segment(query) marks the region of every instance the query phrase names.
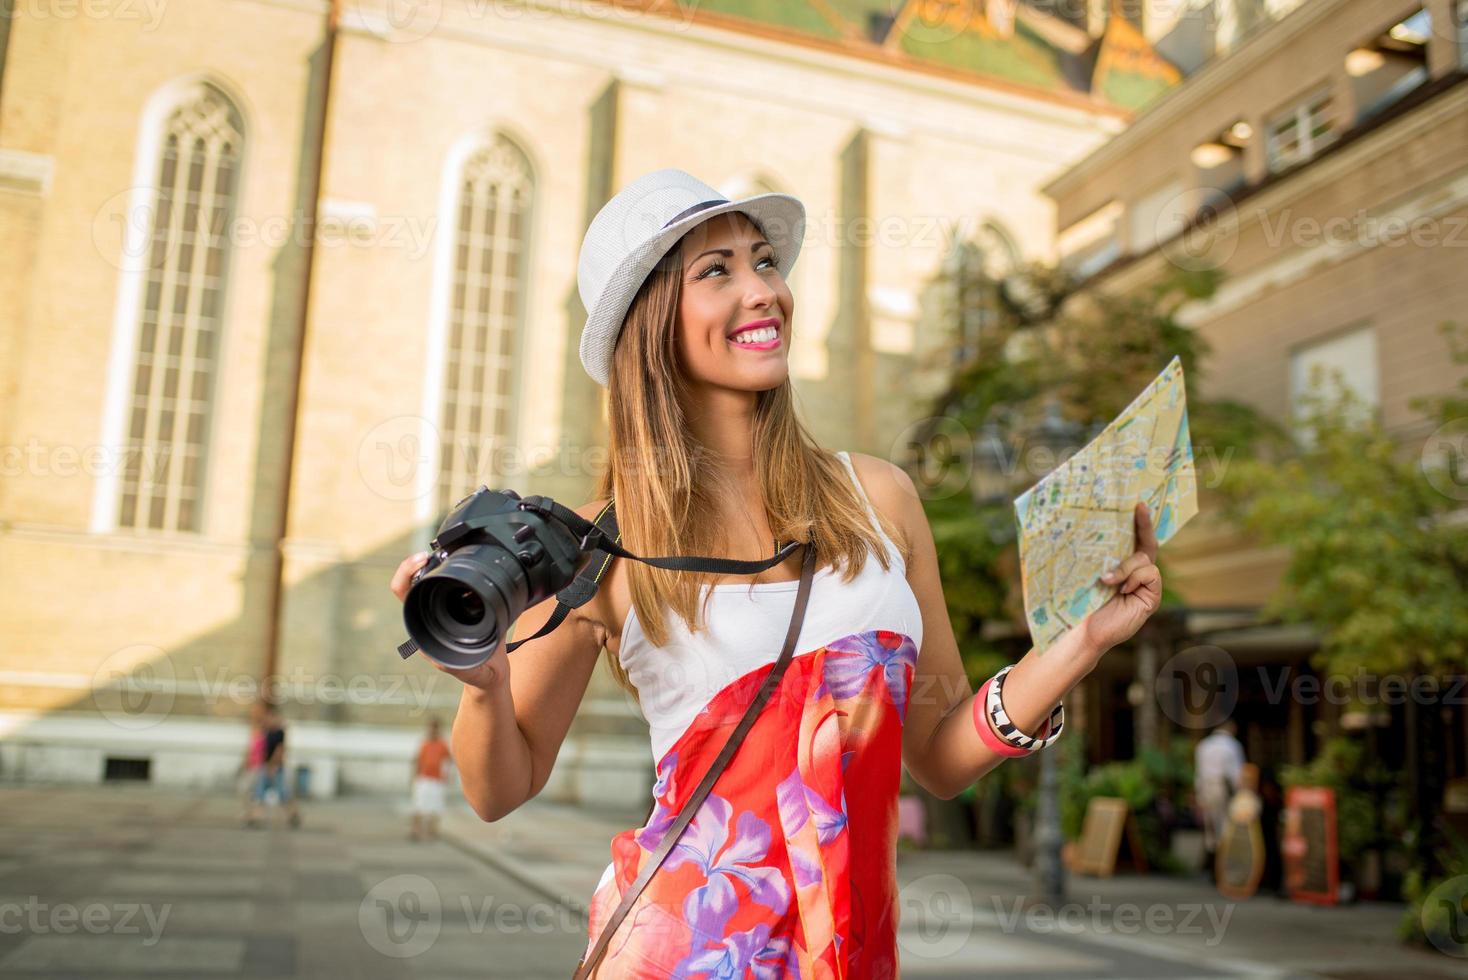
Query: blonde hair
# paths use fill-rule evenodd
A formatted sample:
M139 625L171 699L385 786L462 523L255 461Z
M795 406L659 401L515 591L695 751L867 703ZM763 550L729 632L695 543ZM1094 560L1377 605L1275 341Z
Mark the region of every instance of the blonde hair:
M614 351L609 379L609 465L599 481L597 499L614 499L622 546L641 556L726 556L729 543L718 522L707 519L732 492L714 463L714 451L698 443L685 418L680 397L688 384L677 362L675 345L682 275L683 240L679 241L651 272L630 305ZM813 541L819 568L844 566L847 583L860 571L871 548L884 569L889 569L888 553L873 529L864 504L839 458L817 445L797 416L790 379L757 395L752 448L755 470L770 528L779 541ZM694 633L703 627L710 591L699 606L699 595L718 575L668 570L629 560L626 564L632 605L650 644L661 646L670 638L663 611L672 609ZM611 648L606 649L607 664L618 685L635 695L636 689ZM882 530L894 541L898 539L890 522L877 511Z

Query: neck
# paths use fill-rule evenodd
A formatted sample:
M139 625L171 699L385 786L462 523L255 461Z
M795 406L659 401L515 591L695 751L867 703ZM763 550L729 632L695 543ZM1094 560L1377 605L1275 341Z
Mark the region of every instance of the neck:
M757 393L724 389L706 389L697 393L684 408L689 426L699 443L711 453L710 463L730 485L741 490L753 487L756 479L753 455L753 434Z

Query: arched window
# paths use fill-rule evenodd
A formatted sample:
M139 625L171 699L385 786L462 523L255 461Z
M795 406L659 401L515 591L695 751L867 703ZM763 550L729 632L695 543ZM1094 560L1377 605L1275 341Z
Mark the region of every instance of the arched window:
M144 210L147 238L137 254L145 253L125 414L121 479L117 494L116 526L183 531L200 531L202 492L213 391L217 370L224 286L230 247L227 234L236 202L244 129L238 109L219 89L199 81L164 119L151 185L152 203Z
M519 345L523 312L534 182L527 155L505 137L497 136L467 156L457 178L457 201L442 380L439 418L439 461L435 499L440 515L481 483L494 484L494 454L513 446L519 390Z
M1009 235L994 223L986 223L969 239L956 242L950 250L946 263L951 286L952 320L954 327L954 365L966 364L981 354L982 346L999 314L999 291L1005 278L1014 272L1019 263L1018 251Z

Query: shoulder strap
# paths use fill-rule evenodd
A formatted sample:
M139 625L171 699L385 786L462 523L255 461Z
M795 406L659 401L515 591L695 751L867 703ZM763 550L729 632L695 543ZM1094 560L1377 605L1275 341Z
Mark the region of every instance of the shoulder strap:
M588 957L578 964L573 980L588 978L604 954L612 936L669 852L695 815L714 784L744 739L765 704L778 686L791 660L804 618L814 572L815 556L813 543L807 541L799 587L792 616L783 647L776 662L725 744L657 847L644 862L640 871L605 925Z
M522 644L546 634L558 627L572 609L582 606L596 594L601 580L610 566L614 555L604 548L604 541L593 551L591 558L581 573L568 585L556 593L557 605L550 618L534 635L506 644L506 652L512 651ZM614 499L611 499L591 523L613 542L620 542L621 536L616 517Z

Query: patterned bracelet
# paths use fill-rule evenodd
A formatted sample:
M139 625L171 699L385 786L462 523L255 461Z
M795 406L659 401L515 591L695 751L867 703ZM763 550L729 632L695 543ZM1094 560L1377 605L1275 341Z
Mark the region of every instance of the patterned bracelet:
M1021 757L1031 754L1031 750L1017 747L1004 740L997 734L984 709L994 682L992 677L984 682L973 701L973 724L983 743L996 754L1006 757Z
M1002 689L1005 678L1014 665L1004 666L987 684L985 710L1000 738L1010 745L1027 752L1037 751L1054 743L1063 731L1064 716L1063 705L1058 703L1036 737L1027 735L1012 723L1002 704Z

